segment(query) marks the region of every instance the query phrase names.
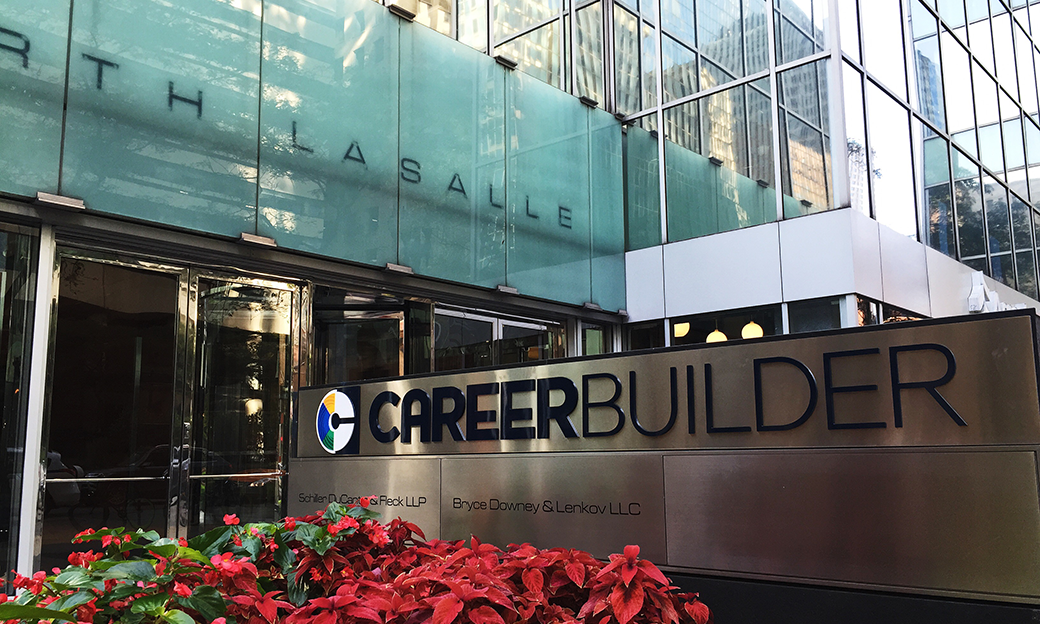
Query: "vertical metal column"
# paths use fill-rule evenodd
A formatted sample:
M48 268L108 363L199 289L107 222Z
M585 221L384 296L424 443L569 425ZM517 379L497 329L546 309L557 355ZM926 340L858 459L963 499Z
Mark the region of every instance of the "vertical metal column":
M35 567L36 554L42 545L41 527L42 523L42 499L45 486L45 467L43 453L44 424L47 383L48 352L54 292L54 273L55 243L53 226L43 224L40 231L40 245L37 265L35 307L34 307L26 431L23 458L23 472L17 562L17 571L24 575L30 575Z

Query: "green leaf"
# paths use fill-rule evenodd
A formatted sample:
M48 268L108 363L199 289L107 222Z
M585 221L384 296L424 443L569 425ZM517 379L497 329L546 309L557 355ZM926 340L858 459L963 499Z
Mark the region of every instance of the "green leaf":
M116 528L104 528L90 534L80 536L78 539L82 541L92 541L101 540L103 537L113 535L120 535L124 533L126 527L118 527Z
M58 600L48 605L49 608L66 611L87 603L94 599L97 596L91 591L77 591L79 592L64 596Z
M336 502L331 502L327 507L322 517L330 523L334 523L340 520L348 512L348 508Z
M224 600L219 590L211 586L205 585L201 585L196 587L191 596L178 598L175 600L178 604L196 611L208 622L225 615L226 607Z
M92 586L96 581L87 571L80 567L74 567L65 570L54 579L55 584L70 588L80 588Z
M123 562L113 566L101 574L102 578L115 579L127 579L135 581L153 581L156 577L154 565L146 561L136 560Z
M12 620L37 621L45 619L60 620L74 622L76 621L74 617L66 613L55 610L16 604L9 602L0 604L0 620Z
M158 593L140 597L134 601L131 607L132 613L144 613L151 616L156 617L160 616L169 600L170 596L164 593Z
M215 528L207 532L188 540L189 546L198 551L208 560L214 556L222 553L224 548L231 537L233 529L229 526L224 526Z
M124 611L117 621L120 624L139 624L147 617L142 613L129 613Z
M153 530L145 531L139 528L136 532L134 536L138 537L144 541L153 542L158 541L160 537L159 533Z
M167 559L171 559L178 553L179 543L175 540L167 538L160 539L156 539L146 546L147 550Z
M210 559L206 557L196 549L188 547L179 547L177 554L178 559L187 559L199 562L203 564L210 564Z
M262 541L256 537L250 537L242 536L242 548L255 560L263 548Z
M275 534L274 543L278 547L274 552L274 561L281 569L284 575L288 574L295 562L296 557L291 548L287 546L283 534L280 532Z
M302 606L308 601L308 594L307 587L303 584L296 584L296 573L294 570L287 578L287 597L291 603L298 607Z
M161 619L172 624L195 624L194 619L190 616L182 611L178 610L171 610L164 613Z
M307 523L298 523L294 532L295 533L295 537L308 547L313 548L315 542L324 530L320 527Z

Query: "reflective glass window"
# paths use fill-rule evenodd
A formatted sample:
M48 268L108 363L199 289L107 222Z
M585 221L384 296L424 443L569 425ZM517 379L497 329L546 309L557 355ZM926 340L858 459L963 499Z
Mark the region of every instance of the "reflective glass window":
M953 156L954 188L954 204L957 220L958 243L962 260L981 257L984 261L986 250L982 194L978 167L962 152L955 148L951 151Z
M997 77L1001 85L1010 93L1012 97L1018 99L1019 95L1018 82L1016 78L1017 68L1015 58L1014 42L1011 25L1011 15L1004 11L1001 15L994 16L992 21L993 33L995 62Z
M668 35L662 35L663 83L663 88L665 103L695 93L698 89L698 79L697 60L694 52Z
M864 62L866 69L902 98L906 98L906 78L900 0L871 0L870 9L861 14L863 36Z
M558 15L562 8L562 0L495 0L492 4L494 27L494 38L496 45L509 36L546 21Z
M603 17L601 4L597 2L577 11L576 49L575 53L577 88L576 95L588 97L602 104L605 100L605 92L603 68Z
M488 3L484 0L457 0L458 14L457 37L459 41L482 52L487 50L487 9Z
M845 125L847 145L847 160L851 206L862 214L869 214L869 164L868 160L861 74L846 62L843 66L843 80L845 111Z
M620 6L614 5L614 63L616 102L618 112L626 115L641 110L641 82L639 19Z
M740 0L698 0L696 4L698 32L698 43L701 53L734 77L744 76L743 47L743 33Z
M1038 110L1038 103L1035 74L1033 63L1032 45L1023 30L1016 26L1015 35L1016 60L1020 87L1020 101L1027 114L1035 114Z
M945 112L942 76L942 66L940 59L936 20L918 1L914 0L913 4L914 10L912 17L913 35L913 82L916 86L916 100L918 109L924 117L941 129L945 129Z
M991 277L1000 281L1014 288L1015 282L1013 259L1011 255L1012 251L1008 197L1006 189L994 179L984 175L982 179L987 239L987 245L990 256Z
M972 130L972 139L969 145L964 145L964 140L957 140L971 151L975 151L973 133L975 122L973 98L964 96L973 92L970 77L970 62L968 53L944 27L941 37L942 57L942 74L946 92L952 95L945 100L948 130L952 135L968 130Z
M827 32L828 4L827 0L775 0L774 22L777 42L776 57L778 64L790 62L824 49L828 46Z
M495 48L496 55L502 55L516 62L519 69L545 83L560 87L563 79L563 51L564 41L559 20L555 20L537 29L500 45Z
M784 216L791 217L826 210L832 206L828 119L822 104L827 98L826 61L819 61L780 73L778 79L781 98L780 132L781 148L781 176L783 187Z
M868 83L866 93L869 158L873 190L872 196L875 219L907 237L917 237L916 216L913 203L909 199L915 196L910 144L910 131L907 111L874 85Z
M924 129L920 123L915 121L915 137L921 137L921 149L923 191L921 201L924 212L926 241L928 245L951 257L957 258L955 222L954 209L952 200L948 151L948 144L946 140Z
M859 21L857 9L857 0L849 0L839 5L839 20L841 43L842 51L856 61L860 63L859 36Z
M965 9L963 0L938 0L938 10L939 14L951 27L956 28L962 26L966 23L965 16Z
M689 46L697 46L696 34L695 9L693 2L680 0L661 0L662 18L662 29Z

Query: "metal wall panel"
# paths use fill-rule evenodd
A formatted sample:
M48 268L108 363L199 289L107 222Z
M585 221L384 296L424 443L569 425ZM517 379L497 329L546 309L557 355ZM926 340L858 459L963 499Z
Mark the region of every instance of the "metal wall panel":
M686 568L854 583L880 587L946 592L966 592L976 596L1040 598L1040 503L1038 499L1036 453L1032 450L1010 451L887 451L714 453L665 457L665 490L668 501L668 564Z
M312 514L332 501L355 505L360 496L376 496L370 508L382 514L381 520L385 522L400 517L416 524L430 537L436 537L440 531L440 476L439 459L355 459L348 461L296 460L290 462L287 490L288 511L290 515Z
M664 488L661 456L644 454L550 456L446 458L442 460L442 537L446 539L466 539L471 535L500 546L528 542L541 548L560 547L583 549L605 559L610 553L620 553L628 543L641 545L640 556L658 562L665 561L664 516Z

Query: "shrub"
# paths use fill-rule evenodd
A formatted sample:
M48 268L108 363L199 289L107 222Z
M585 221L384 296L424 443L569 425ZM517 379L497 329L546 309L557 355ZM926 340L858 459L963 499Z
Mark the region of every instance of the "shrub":
M225 516L225 525L189 540L163 538L153 531L102 528L79 533L75 542L99 543L100 550L70 554L68 567L25 577L17 575L14 584L22 593L12 601L0 592L0 620L190 624L201 621L216 624L330 624L363 623L394 624L490 624L586 622L592 624L711 623L711 611L693 594L680 594L654 564L638 559L639 546L629 546L605 563L582 551L558 548L542 550L526 544L501 549L472 537L470 543L426 539L419 527L398 518L384 526L364 498L362 506L329 505L322 513L270 523L241 524L236 516Z

